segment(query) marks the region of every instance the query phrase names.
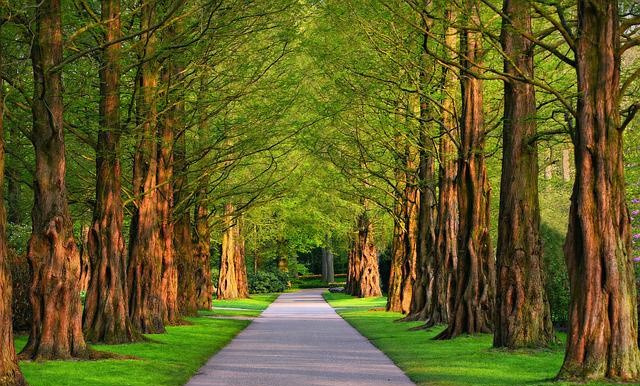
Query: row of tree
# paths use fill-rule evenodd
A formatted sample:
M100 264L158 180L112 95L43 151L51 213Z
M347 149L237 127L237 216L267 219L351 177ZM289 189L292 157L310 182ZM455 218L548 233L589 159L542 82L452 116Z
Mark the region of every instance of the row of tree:
M344 169L349 176L359 175L358 184L385 186L394 200L387 207L394 219L390 277L387 310L406 313L404 320L424 320L427 327L445 323L447 327L436 339L450 339L463 334L494 333L494 346L507 348L548 347L556 341L546 289L538 185L539 172L538 141L567 133L573 142L575 177L564 252L571 286L566 357L558 378L634 380L640 376L635 278L632 260L630 220L626 204L623 153L623 131L633 120L638 102L629 91L637 81L638 8L631 2L607 0L547 3L533 0L504 0L501 6L493 1L466 0L449 2L403 0L377 2L378 17L393 26L376 30L376 23L353 10L369 40L363 43L380 54L343 77L352 81L343 88L389 120L382 125L398 125L389 132L387 144L356 129L353 135L358 146L352 157L359 160L359 168ZM502 151L497 247L494 256L490 220L490 189L486 158L495 142ZM358 296L378 296L378 291L363 291L359 285L360 265L367 265L366 239L371 238L365 217L359 227L359 238L350 257L348 291ZM489 82L491 92L497 91L497 82L503 82L502 105L486 102L485 82ZM544 119L549 104L564 119L558 129ZM550 72L537 73L550 60L566 80L559 83ZM380 146L387 146L392 161L374 153ZM353 85L359 81L379 84L365 89ZM501 138L490 137L501 122ZM388 73L370 63L387 63ZM370 131L380 133L380 128L372 123ZM386 199L373 194L383 206ZM495 26L496 15L502 24Z

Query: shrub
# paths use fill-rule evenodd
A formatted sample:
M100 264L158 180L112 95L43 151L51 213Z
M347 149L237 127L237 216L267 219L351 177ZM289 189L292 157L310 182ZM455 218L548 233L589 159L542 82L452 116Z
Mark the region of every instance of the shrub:
M290 287L290 278L288 274L283 272L277 271L273 272L267 271L258 271L258 272L250 274L248 278L249 282L249 287L250 293L266 293L281 292Z

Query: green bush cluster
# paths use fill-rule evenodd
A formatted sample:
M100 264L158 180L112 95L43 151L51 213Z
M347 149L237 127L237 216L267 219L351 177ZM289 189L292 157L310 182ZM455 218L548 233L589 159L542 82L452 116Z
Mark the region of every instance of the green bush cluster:
M272 293L285 291L290 285L290 278L287 273L279 271L271 272L273 271L258 271L258 272L249 274L248 276L250 293L254 294L267 293Z

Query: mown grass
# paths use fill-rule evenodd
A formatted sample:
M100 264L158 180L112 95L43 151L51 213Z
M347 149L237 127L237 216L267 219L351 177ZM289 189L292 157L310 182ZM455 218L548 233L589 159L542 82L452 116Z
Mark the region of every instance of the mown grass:
M411 328L421 326L422 322L398 322L402 314L379 311L386 301L385 297L365 299L361 299L342 294L335 294L326 292L324 296L340 315L389 357L415 382L420 385L569 385L553 380L562 364L564 349L561 343L549 350L524 350L512 352L492 348L492 337L488 335L461 337L447 341L435 341L431 339L445 327L443 326L427 330L410 331Z
M226 301L214 301L214 307L242 308L238 310L202 311L198 317L186 318L190 325L168 327L165 334L145 335L151 341L139 343L118 345L93 345L94 349L137 358L130 360L68 361L53 361L41 362L21 361L20 366L30 386L125 385L183 385L205 363L208 358L222 348L251 322L246 320L218 319L210 317L215 315L236 316L257 316L278 296L272 293L263 295L254 295L249 299ZM16 339L16 347L19 351L26 343L26 337L22 336Z

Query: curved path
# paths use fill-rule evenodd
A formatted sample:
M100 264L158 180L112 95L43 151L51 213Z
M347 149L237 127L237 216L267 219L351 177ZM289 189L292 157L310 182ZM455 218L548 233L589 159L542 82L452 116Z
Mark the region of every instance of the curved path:
M332 386L383 385L414 385L403 372L365 338L339 316L322 298L323 290L315 289L283 294L263 312L261 316L243 331L228 345L209 360L186 385L191 386L209 386L213 385L240 386L263 385L267 386L302 385Z

